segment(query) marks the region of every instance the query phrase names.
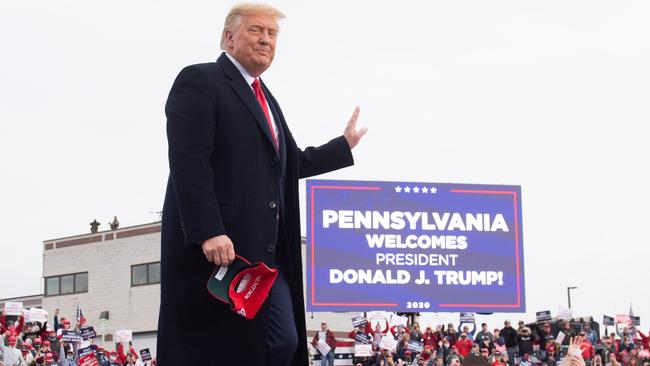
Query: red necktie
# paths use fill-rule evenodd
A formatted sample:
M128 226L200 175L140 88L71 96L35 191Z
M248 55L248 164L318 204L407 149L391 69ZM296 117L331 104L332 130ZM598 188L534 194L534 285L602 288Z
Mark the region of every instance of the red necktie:
M274 142L277 151L279 147L278 143L271 120L268 109L266 99L262 91L259 80L255 79L252 85L254 92L259 103L266 118L270 132Z

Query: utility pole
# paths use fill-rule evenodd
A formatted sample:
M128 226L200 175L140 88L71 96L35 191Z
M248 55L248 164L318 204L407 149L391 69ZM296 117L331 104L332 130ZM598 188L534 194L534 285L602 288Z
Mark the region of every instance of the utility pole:
M567 292L568 304L568 308L571 309L571 290L574 290L578 288L577 286L569 286L571 287L567 287Z

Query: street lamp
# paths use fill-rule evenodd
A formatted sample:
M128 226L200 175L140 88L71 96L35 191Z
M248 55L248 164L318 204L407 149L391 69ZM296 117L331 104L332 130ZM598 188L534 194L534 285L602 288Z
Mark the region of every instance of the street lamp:
M571 287L567 287L568 306L569 309L571 309L571 290L574 290L578 288L577 286L569 286Z

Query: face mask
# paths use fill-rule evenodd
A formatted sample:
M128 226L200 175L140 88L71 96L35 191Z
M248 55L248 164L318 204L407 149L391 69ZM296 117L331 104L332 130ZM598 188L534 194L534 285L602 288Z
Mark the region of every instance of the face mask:
M69 355L65 357L67 358L66 359L70 361L74 360L74 356Z
M56 340L56 337L55 336L51 336L47 338L51 341L51 342Z

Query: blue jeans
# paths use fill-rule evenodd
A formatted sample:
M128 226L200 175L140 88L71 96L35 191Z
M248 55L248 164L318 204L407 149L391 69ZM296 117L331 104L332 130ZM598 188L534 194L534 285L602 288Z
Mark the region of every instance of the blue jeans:
M330 350L326 355L323 355L321 362L321 366L333 366L334 364L335 352L334 350Z

